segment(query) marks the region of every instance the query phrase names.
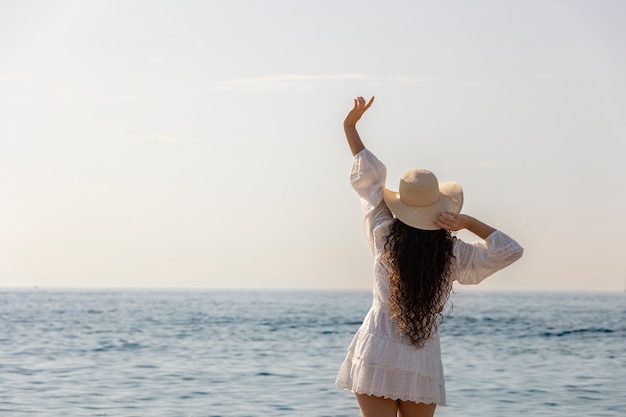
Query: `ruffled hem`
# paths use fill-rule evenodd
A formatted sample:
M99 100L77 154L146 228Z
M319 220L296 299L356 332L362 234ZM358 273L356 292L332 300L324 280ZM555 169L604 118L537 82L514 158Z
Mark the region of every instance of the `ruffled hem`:
M417 348L412 345L389 339L369 333L360 328L349 347L347 356L339 371L336 384L340 388L355 393L374 395L398 400L445 405L445 385L443 377L443 367L439 347L438 339L427 342L423 348Z
M392 370L368 365L353 368L354 374L340 371L335 383L339 388L357 394L364 394L404 401L410 401L418 403L435 403L439 405L446 405L445 386L443 382L438 382L426 376L408 371Z

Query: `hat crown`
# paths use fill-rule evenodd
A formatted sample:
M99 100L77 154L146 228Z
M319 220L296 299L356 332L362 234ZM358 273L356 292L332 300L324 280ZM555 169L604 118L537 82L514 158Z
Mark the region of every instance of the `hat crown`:
M409 206L420 207L430 206L438 201L440 193L438 181L435 175L429 170L417 168L418 169L412 169L404 173L401 178L399 188L399 192L400 200L405 204Z

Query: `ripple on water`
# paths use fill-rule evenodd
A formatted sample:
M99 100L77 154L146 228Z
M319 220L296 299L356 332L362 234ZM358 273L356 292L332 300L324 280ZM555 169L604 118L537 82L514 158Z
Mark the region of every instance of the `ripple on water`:
M343 417L359 415L354 397L334 387L334 379L348 344L370 306L371 292L173 291L11 291L0 294L0 369L3 379L0 388L0 411L9 416L188 416L274 416ZM487 417L549 416L562 417L574 415L617 416L626 406L623 394L623 347L626 342L624 303L610 296L589 299L573 295L481 294L455 294L453 315L444 321L441 329L443 357L446 371L449 406L437 411L444 417L480 416ZM603 323L596 327L584 323Z

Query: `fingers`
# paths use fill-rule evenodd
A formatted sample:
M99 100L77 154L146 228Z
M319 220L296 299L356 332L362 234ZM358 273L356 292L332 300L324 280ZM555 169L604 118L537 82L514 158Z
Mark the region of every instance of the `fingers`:
M354 103L353 107L348 114L344 120L344 124L352 125L356 125L356 124L363 114L371 105L373 103L374 97L371 98L367 103L363 97L359 96L354 98Z
M439 214L442 216L442 217L451 221L454 221L458 216L458 214L450 211L445 211Z
M363 111L367 110L372 104L374 100L374 99L373 95L367 103L364 98L365 97L359 96L354 99L354 109L358 108L362 110Z
M365 111L364 107L365 103L365 99L362 97L359 96L354 99L354 109L357 110L362 113L363 112Z
M447 230L458 230L458 223L457 225L458 214L453 212L448 211L444 211L437 214L437 218L435 221L436 224L443 228Z

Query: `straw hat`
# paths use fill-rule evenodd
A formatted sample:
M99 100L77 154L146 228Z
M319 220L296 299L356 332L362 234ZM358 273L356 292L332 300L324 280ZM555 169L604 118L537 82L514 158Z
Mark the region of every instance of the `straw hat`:
M412 227L424 230L436 230L441 228L434 221L438 213L445 211L460 212L463 204L463 193L461 185L455 182L447 182L440 184L433 173L425 169L410 169L402 175L399 186L399 191L395 192L385 188L383 192L384 199L391 212L402 222Z

